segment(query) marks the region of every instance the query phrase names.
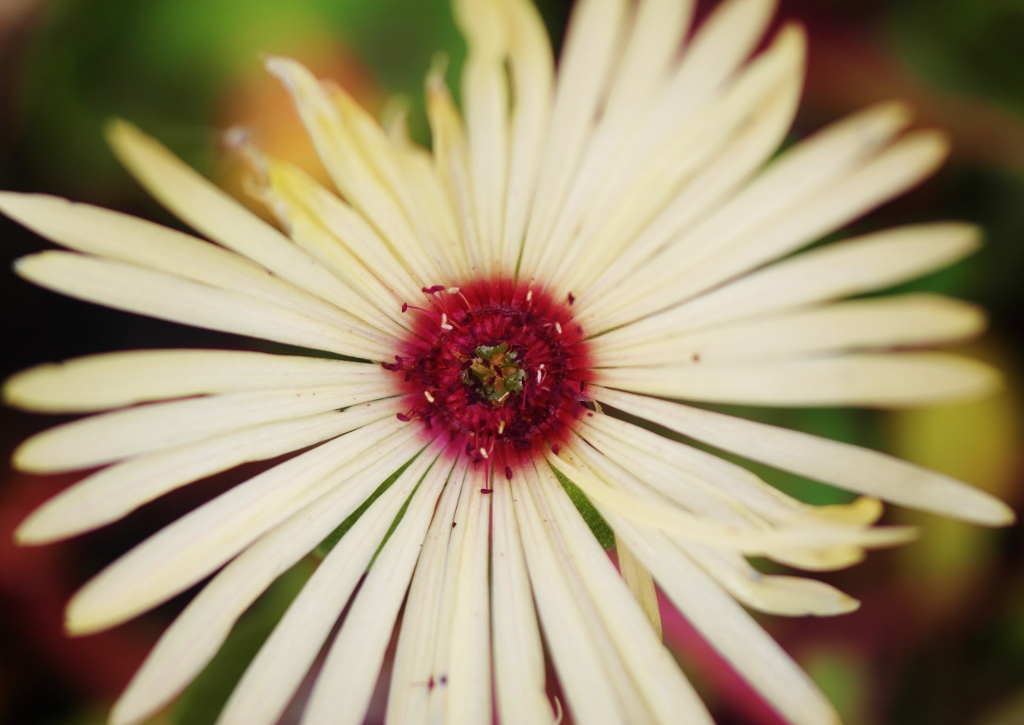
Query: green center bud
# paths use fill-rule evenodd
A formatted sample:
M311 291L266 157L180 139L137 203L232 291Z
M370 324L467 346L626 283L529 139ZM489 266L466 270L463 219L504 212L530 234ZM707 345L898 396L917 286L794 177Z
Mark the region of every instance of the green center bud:
M497 405L503 405L511 395L522 391L527 372L518 366L517 361L519 356L515 350L510 350L508 344L502 343L494 346L481 345L475 349L473 358L465 358L471 364L461 372L462 382L475 391L483 398Z

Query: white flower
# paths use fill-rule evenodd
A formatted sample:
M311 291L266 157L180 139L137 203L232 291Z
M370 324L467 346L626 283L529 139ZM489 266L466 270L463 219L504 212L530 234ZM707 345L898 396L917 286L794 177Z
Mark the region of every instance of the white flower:
M400 470L327 556L249 668L221 717L222 723L273 723L283 711L347 608L304 711L307 723L361 723L404 601L387 714L389 722L488 722L494 701L502 723L553 722L560 707L545 694L545 647L576 722L708 722L706 710L661 643L653 580L703 635L792 723L830 723L838 719L826 698L741 606L787 615L842 613L857 607L854 599L810 578L760 575L743 557L754 554L813 571L850 565L869 547L902 543L912 531L874 526L885 500L991 526L1013 521L1006 505L959 482L878 453L674 402L897 407L958 399L991 390L998 376L982 364L941 353L893 350L955 341L980 333L984 316L970 305L922 293L838 302L927 273L976 249L979 233L962 223L916 224L789 255L922 180L941 162L947 145L936 131L906 131L909 115L898 103L872 107L771 158L788 132L800 92L805 50L801 29L787 25L752 59L773 10L770 0L727 1L688 39L691 3L675 0L582 0L576 8L556 76L543 25L527 0L455 0L455 12L470 47L463 75L464 121L435 68L427 80L433 151L414 146L398 121L384 131L342 91L321 84L296 62L274 57L266 65L286 83L340 197L286 164L250 150L254 191L276 215L285 234L259 219L130 125L116 124L109 135L116 155L151 194L211 243L125 215L48 196L1 194L0 210L72 252L48 251L19 260L18 274L62 293L132 312L345 356L352 361L253 352L182 350L114 353L30 369L6 383L9 404L44 412L107 412L53 428L26 441L14 455L18 468L39 473L104 467L45 504L18 529L22 543L55 541L105 524L176 488L240 464L303 451L213 500L153 536L100 573L69 603L68 628L78 634L110 628L213 576L159 642L111 714L114 723L136 723L172 700L212 657L239 616L278 575L306 555ZM719 449L866 495L847 506L813 507L793 500L732 463L628 421L640 419ZM581 489L615 531L621 578L554 473Z

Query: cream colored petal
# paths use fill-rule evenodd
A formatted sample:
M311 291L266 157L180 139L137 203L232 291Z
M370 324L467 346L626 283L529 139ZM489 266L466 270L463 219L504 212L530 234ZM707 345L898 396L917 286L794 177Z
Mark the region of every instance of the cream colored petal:
M836 228L923 179L946 154L943 139L928 133L912 133L883 151L878 151L909 121L904 107L888 103L840 121L787 152L742 190L705 219L676 238L671 245L637 269L625 291L617 301L623 312L609 317L611 327L640 315L629 311L634 298L636 310L654 311L671 306L736 274L795 249ZM664 293L643 301L637 293L639 283L647 290L664 289Z
M674 723L712 723L711 719L699 697L680 670L673 656L661 643L648 618L633 598L606 555L554 476L549 472L541 477L541 492L573 562L593 600L608 633L652 716L651 722Z
M46 363L15 374L4 383L4 404L38 412L65 413L91 412L169 398L263 389L301 389L387 380L392 375L376 365L290 355L274 355L248 351L187 350L146 350L119 352L82 357L59 363Z
M758 529L730 524L722 524L690 513L678 506L674 506L644 486L643 482L609 459L583 445L562 448L555 465L568 477L601 509L613 508L622 515L647 527L665 531L681 540L728 548L749 555L773 556L777 552L785 555L791 552L826 550L838 547L884 547L905 543L915 538L916 531L909 527L869 528L831 525L785 526L774 528L763 527Z
M285 236L255 215L169 152L166 148L131 125L118 120L109 127L108 139L117 157L140 184L171 212L210 239L255 261L277 275L304 290L342 307L347 296L342 285L333 275L291 242Z
M830 703L800 668L740 606L663 534L644 529L630 522L613 508L598 506L616 533L653 573L660 586L688 620L724 657L788 721L796 725L839 725L839 717Z
M772 614L786 616L831 616L855 611L860 605L857 600L829 585L816 580L800 577L763 574L751 566L740 556L702 546L678 542L690 557L735 598L749 608Z
M389 405L353 408L346 412L333 412L248 427L137 457L106 468L67 488L34 511L18 528L15 535L20 544L41 544L61 539L94 529L121 518L144 504L180 487L214 474L248 462L266 460L319 443L400 411L403 405L398 401Z
M133 264L270 302L317 319L344 324L354 323L354 319L338 308L283 281L248 259L225 249L171 229L131 216L85 204L71 202L58 197L0 192L0 210L50 240L74 250Z
M559 63L556 92L537 183L537 191L523 249L521 270L528 278L543 273L538 263L552 242L551 233L591 135L596 115L618 56L627 4L624 0L585 0L574 7Z
M430 154L406 138L389 139L374 118L340 87L333 86L329 89L347 130L353 134L357 149L362 152L406 214L418 241L423 244L426 256L442 275L453 274L460 260L451 259L450 250L454 246L445 237L454 227L454 211L444 194L439 176L430 163Z
M1001 386L1001 378L994 369L980 362L944 353L915 352L886 354L851 354L818 358L812 357L765 361L691 365L668 368L610 368L600 370L596 382L603 386L665 397L710 402L773 406L855 406L898 408L963 400L992 393Z
M658 132L699 108L721 88L747 58L761 40L775 10L776 0L730 0L716 6L691 39L675 72L658 113L652 119L652 136L656 138Z
M257 168L263 172L253 177L254 193L272 209L293 239L328 267L357 293L379 310L393 319L402 299L409 298L420 290L423 285L414 279L394 252L360 213L297 167L250 150L249 154L258 161Z
M308 70L295 61L280 57L270 57L265 63L267 69L281 80L289 92L321 159L339 190L380 233L412 276L423 285L428 285L439 276L439 270L428 254L389 188L381 181L351 132L342 122L339 111L327 91Z
M545 26L531 0L503 0L509 47L508 67L513 95L512 114L509 128L510 140L508 192L506 205L500 269L505 276L512 276L517 268L535 192L537 174L541 164L546 130L553 98L554 64Z
M629 243L675 199L688 179L708 166L729 141L761 112L774 106L779 95L790 99L799 94L806 43L803 31L794 26L785 26L770 46L721 95L687 123L681 124L645 156L630 158L597 173L587 169L587 178L599 179L600 183L582 199L570 197L567 204L574 203L587 214L582 223L564 214L559 221L568 223L557 227L553 237L572 235L573 227L581 226L572 246L572 255L563 260L554 279L560 282L582 258L593 257L597 266L609 266L618 253L628 253Z
M738 279L672 309L611 332L605 337L619 346L662 334L667 330L680 332L773 313L885 288L941 268L976 250L980 242L980 233L976 227L959 223L941 223L901 227L831 244L790 258Z
M616 546L617 558L621 574L624 581L641 606L652 627L660 640L663 634L661 618L656 591L653 579L650 573L636 558L623 543L617 541Z
M439 690L441 673L435 670L435 652L440 644L439 623L445 617L446 593L454 590L454 578L448 570L448 551L457 526L455 517L468 466L464 459L456 465L442 494L427 533L408 594L392 670L386 712L387 722L399 725L414 725L428 722L433 702L440 697Z
M535 601L546 643L565 695L569 709L576 722L623 723L627 722L605 660L580 605L574 601L575 596L566 572L560 566L551 538L550 523L543 518L533 499L532 490L540 485L536 470L524 470L525 484L513 496L516 517L522 533L522 541Z
M334 641L331 645L304 712L302 722L307 725L341 725L362 723L379 673L398 613L404 599L439 496L451 469L440 460L424 478L413 495L404 516L377 556Z
M738 524L759 525L761 520L777 525L802 524L837 524L860 526L874 524L883 512L878 500L863 498L850 504L827 506L811 506L782 493L746 469L712 454L664 437L639 426L603 414L587 419L581 434L587 442L624 468L633 472L646 483L677 503L705 517ZM595 387L603 404L614 405L627 394ZM637 397L641 402L649 399Z
M515 484L499 476L495 481L492 506L491 591L495 694L498 714L501 722L510 725L531 725L554 722L555 718L546 691L544 658L536 612L522 545L520 528L514 509Z
M331 324L265 301L127 264L68 252L49 251L18 259L14 270L25 279L63 294L117 309L199 327L255 337L283 343L376 360L388 359L394 348L393 338L377 333L369 333L357 326Z
M676 192L646 228L634 237L616 241L604 235L609 250L604 254L583 254L566 274L565 284L569 289L592 291L592 302L598 305L602 294L615 289L619 281L661 248L731 195L761 167L785 139L797 109L802 85L802 77L797 75L770 94L745 123L726 139L718 152L710 154L706 162ZM588 304L585 297L579 301L581 310Z
M470 151L464 124L445 81L446 62L435 62L426 80L426 106L431 129L434 162L454 210L460 234L461 247L460 253L467 261L471 277L485 275L488 268L488 251L481 242L477 221L472 177Z
M641 0L635 8L632 26L604 106L602 124L617 125L625 118L635 118L657 96L674 65L693 16L694 4L691 0Z
M430 704L428 721L470 725L491 719L493 704L491 686L491 648L489 580L490 495L482 493L488 484L486 469L478 467L470 471L463 484L454 523L459 525L452 531L447 553L446 584L435 634L437 641L432 669L440 686Z
M799 432L680 405L615 391L602 391L601 400L622 410L647 419L700 441L760 462L828 483L897 503L987 525L1007 525L1014 520L1013 511L998 499L946 476L881 453Z
M260 424L286 420L353 406L395 395L393 382L385 380L325 388L291 389L241 392L156 403L119 410L78 420L48 429L24 441L13 453L13 464L22 470L38 473L83 469L134 456L194 442ZM353 408L354 415L360 416L365 409ZM390 413L394 406L384 403Z
M203 579L268 531L345 480L353 511L397 466L394 455L404 456L413 449L419 433L393 419L386 419L326 443L254 477L186 515L125 554L82 587L69 603L65 623L71 633L84 634L110 628L147 610Z
M829 354L867 348L912 347L954 342L979 335L985 327L985 315L977 306L929 294L910 294L901 296L851 301L787 313L680 335L661 335L644 343L616 349L603 335L592 342L595 358L620 366L667 366L677 367L738 361L753 361L813 354Z
M216 574L166 630L114 707L110 717L111 725L135 725L164 707L198 675L221 647L239 618L279 575L286 571L331 534L353 512L352 500L345 487L335 487L330 493L310 504L264 535ZM374 553L381 537L373 539L374 518L396 498L400 505L405 499L393 484L336 546L358 559L364 546Z
M247 669L235 688L217 721L219 725L272 725L278 721L317 657L395 520L400 510L435 460L438 452L434 449L423 452L403 473L359 518L353 526L324 559L299 593ZM405 534L396 530L394 536Z
M479 241L485 253L484 272L492 275L497 273L500 262L508 169L509 129L509 91L506 66L509 42L501 0L457 0L453 5L456 20L466 39L469 53L463 66L461 82L469 155L472 200Z

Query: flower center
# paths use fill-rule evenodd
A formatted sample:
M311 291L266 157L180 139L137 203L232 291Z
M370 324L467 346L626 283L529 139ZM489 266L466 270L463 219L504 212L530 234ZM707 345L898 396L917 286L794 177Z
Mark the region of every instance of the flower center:
M516 469L545 447L556 449L564 442L574 421L583 413L590 366L589 355L582 328L571 319L571 295L564 304L528 286L501 279L480 281L455 287L438 286L424 289L428 302L423 306L404 305L403 309L412 316L412 332L393 364L385 363L383 367L402 375L402 390L410 397L410 408L399 419L419 422L430 435L448 435L450 453L468 456L475 463L487 461L511 479Z

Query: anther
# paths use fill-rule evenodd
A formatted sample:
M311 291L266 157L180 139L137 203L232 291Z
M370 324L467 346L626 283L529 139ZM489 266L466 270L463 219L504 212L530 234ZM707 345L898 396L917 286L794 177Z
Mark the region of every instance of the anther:
M425 398L431 403L435 403L435 399L434 397L429 391L425 390L424 393Z
M489 456L488 452L484 447L480 447L478 450L482 458L487 459Z

